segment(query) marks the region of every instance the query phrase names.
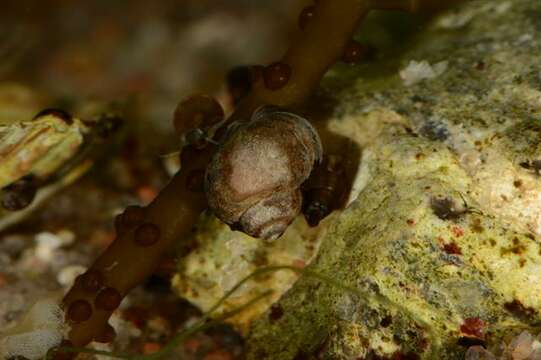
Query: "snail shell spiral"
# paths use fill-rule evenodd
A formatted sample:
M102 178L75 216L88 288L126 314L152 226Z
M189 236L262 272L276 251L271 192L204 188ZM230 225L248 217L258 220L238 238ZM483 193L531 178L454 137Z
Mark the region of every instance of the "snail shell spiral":
M255 237L271 240L280 236L300 212L302 204L301 184L308 178L315 163L320 161L322 154L321 142L315 129L307 120L295 114L273 107L262 107L257 110L249 122L237 122L230 127L207 168L205 178L205 191L210 208L219 219L235 228Z

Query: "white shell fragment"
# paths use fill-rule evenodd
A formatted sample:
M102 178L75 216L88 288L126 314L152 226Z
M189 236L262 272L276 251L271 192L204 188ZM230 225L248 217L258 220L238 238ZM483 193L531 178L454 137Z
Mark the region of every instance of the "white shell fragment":
M404 85L409 86L416 84L423 80L428 79L432 79L439 76L444 73L448 65L448 61L443 61L430 65L430 63L425 60L419 62L412 60L405 68L400 71L399 75L403 81Z

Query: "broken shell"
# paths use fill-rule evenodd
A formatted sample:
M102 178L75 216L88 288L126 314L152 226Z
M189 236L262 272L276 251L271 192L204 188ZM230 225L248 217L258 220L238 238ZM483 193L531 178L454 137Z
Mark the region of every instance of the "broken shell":
M83 122L75 118L70 118L71 125L67 123L64 112L48 110L47 112L42 112L31 121L21 122L6 125L0 124L0 187L4 187L30 174L39 179L45 179L56 171L64 164L74 157L84 143L84 134L90 130Z
M301 185L309 176L315 163L320 161L322 154L321 142L316 131L307 120L295 114L273 107L262 107L256 111L249 122L237 122L230 127L207 169L205 179L205 190L210 209L224 222L252 236L267 239L274 239L280 236L299 213L302 205L302 197L299 189Z

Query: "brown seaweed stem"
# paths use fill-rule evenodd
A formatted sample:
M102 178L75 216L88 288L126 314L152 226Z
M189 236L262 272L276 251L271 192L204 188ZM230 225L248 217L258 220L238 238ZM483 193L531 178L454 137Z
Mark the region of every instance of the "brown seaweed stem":
M200 214L207 206L204 194L188 186L194 174L204 172L213 151L210 145L200 151L193 145L182 151L183 167L164 188L153 202L147 208L129 208L117 220L117 236L115 240L84 274L77 280L62 302L70 328L68 343L76 347L82 346L99 337L108 327L108 319L129 291L139 284L155 270L164 254L171 250L174 244L187 238ZM318 0L312 10L312 14L281 60L266 67L253 85L253 90L241 103L229 120L249 119L254 110L262 105L274 105L286 108L293 108L305 102L318 85L325 72L341 57L354 32L369 10L376 6L374 1L360 0Z

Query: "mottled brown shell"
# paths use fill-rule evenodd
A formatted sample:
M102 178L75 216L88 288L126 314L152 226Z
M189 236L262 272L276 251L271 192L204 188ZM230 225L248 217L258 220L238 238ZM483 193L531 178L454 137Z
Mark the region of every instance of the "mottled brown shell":
M314 164L320 161L322 154L321 142L316 131L307 120L297 115L276 108L264 107L256 111L252 119L248 122L233 124L207 168L205 179L205 191L210 208L221 220L252 236L267 239L274 239L280 236L301 210L302 196L299 187L309 176Z

